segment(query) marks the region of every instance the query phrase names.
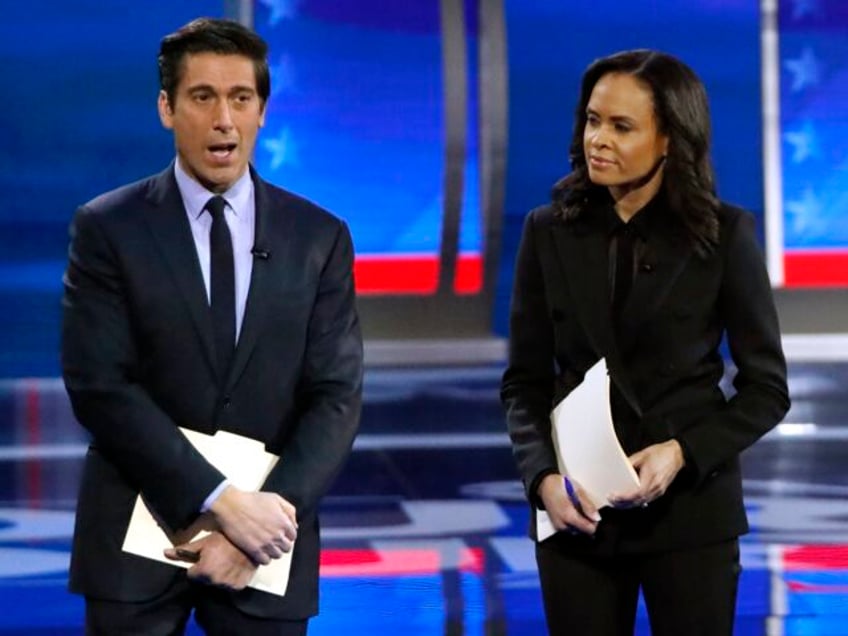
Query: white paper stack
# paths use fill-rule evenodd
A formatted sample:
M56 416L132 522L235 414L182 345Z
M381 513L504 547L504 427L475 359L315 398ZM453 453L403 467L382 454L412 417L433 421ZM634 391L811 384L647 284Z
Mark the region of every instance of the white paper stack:
M612 493L629 491L639 487L639 478L623 450L615 433L609 406L609 381L605 359L601 358L586 374L582 383L575 388L551 412L552 436L557 455L559 471L578 483L597 508L611 505L606 496ZM537 510L537 540L542 541L557 532L545 510Z
M232 485L242 490L257 491L261 486L279 458L267 452L262 442L220 430L214 436L183 428L179 428L203 457L224 474ZM140 495L136 501L122 549L127 552L178 567L189 568L192 563L168 560L162 551L175 545L154 517ZM287 588L291 564L292 550L279 558L259 567L247 586L284 597ZM186 542L199 539L208 534L204 529L179 538ZM203 527L205 519L203 515L195 527Z

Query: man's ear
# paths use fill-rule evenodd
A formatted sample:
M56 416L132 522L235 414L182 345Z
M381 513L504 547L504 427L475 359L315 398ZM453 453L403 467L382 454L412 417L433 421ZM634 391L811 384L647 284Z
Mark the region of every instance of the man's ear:
M166 91L160 90L158 97L157 103L160 120L163 126L168 129L173 129L173 111L167 95Z

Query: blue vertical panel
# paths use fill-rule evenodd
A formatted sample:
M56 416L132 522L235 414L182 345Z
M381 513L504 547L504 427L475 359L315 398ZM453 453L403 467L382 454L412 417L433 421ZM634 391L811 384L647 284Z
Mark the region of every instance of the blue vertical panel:
M441 33L438 2L388 3L377 0L279 0L257 3L254 26L271 46L273 95L268 108L265 130L257 151L256 166L268 178L310 198L345 218L349 223L359 257L384 258L392 268L399 264L392 259L414 255L438 262L441 234L444 140ZM366 277L358 277L358 285L367 284Z
M786 286L848 286L848 127L848 4L840 0L782 0L779 5L780 71L780 118L782 151L784 262Z
M67 226L76 207L101 192L161 170L174 154L170 134L161 128L156 109L158 86L156 59L160 38L198 15L222 16L223 4L220 0L164 1L106 3L92 0L4 2L0 33L0 62L4 71L4 106L0 120L0 187L5 195L0 211L0 306L0 377L58 375L58 342L61 284L67 241Z
M523 216L533 207L548 201L551 185L570 170L568 152L581 73L592 60L627 48L653 48L679 56L697 72L707 87L713 119L713 157L721 197L749 209L757 215L761 232L763 203L762 184L759 43L759 0L653 0L646 2L629 2L625 0L597 0L585 3L567 3L554 0L506 0L509 76L509 146L502 263L495 315L495 330L505 334L514 257Z

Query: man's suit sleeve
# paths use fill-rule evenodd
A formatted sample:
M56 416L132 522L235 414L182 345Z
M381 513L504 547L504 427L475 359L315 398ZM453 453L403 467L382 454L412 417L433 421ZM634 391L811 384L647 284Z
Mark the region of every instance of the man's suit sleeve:
M173 530L185 527L196 517L204 499L223 479L223 475L202 458L138 382L141 372L138 345L133 333L132 299L121 269L119 241L104 229L100 213L81 207L72 224L68 266L64 279L62 346L63 375L76 418L92 434L92 447L121 471L127 482L140 491L162 521Z
M263 490L280 492L295 505L300 518L315 511L321 498L329 488L349 454L358 428L361 406L363 359L363 346L355 300L353 269L353 247L348 227L339 222L333 245L322 271L307 330L307 342L298 390L299 417L293 434L284 447L280 462L267 478Z
M733 382L736 392L724 408L711 414L677 436L687 459L687 470L694 472L698 481L702 481L724 462L737 455L783 419L790 404L786 380L786 365L782 350L778 320L770 285L760 249L755 237L753 216L737 211L727 229L724 275L720 293L718 309L725 322L729 349L738 370Z

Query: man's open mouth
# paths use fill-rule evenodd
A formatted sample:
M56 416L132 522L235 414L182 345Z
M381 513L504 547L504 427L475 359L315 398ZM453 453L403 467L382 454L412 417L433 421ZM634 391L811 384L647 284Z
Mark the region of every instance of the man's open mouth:
M208 146L208 150L215 156L224 158L230 155L236 148L237 144L233 143L228 143L224 144L215 144Z

